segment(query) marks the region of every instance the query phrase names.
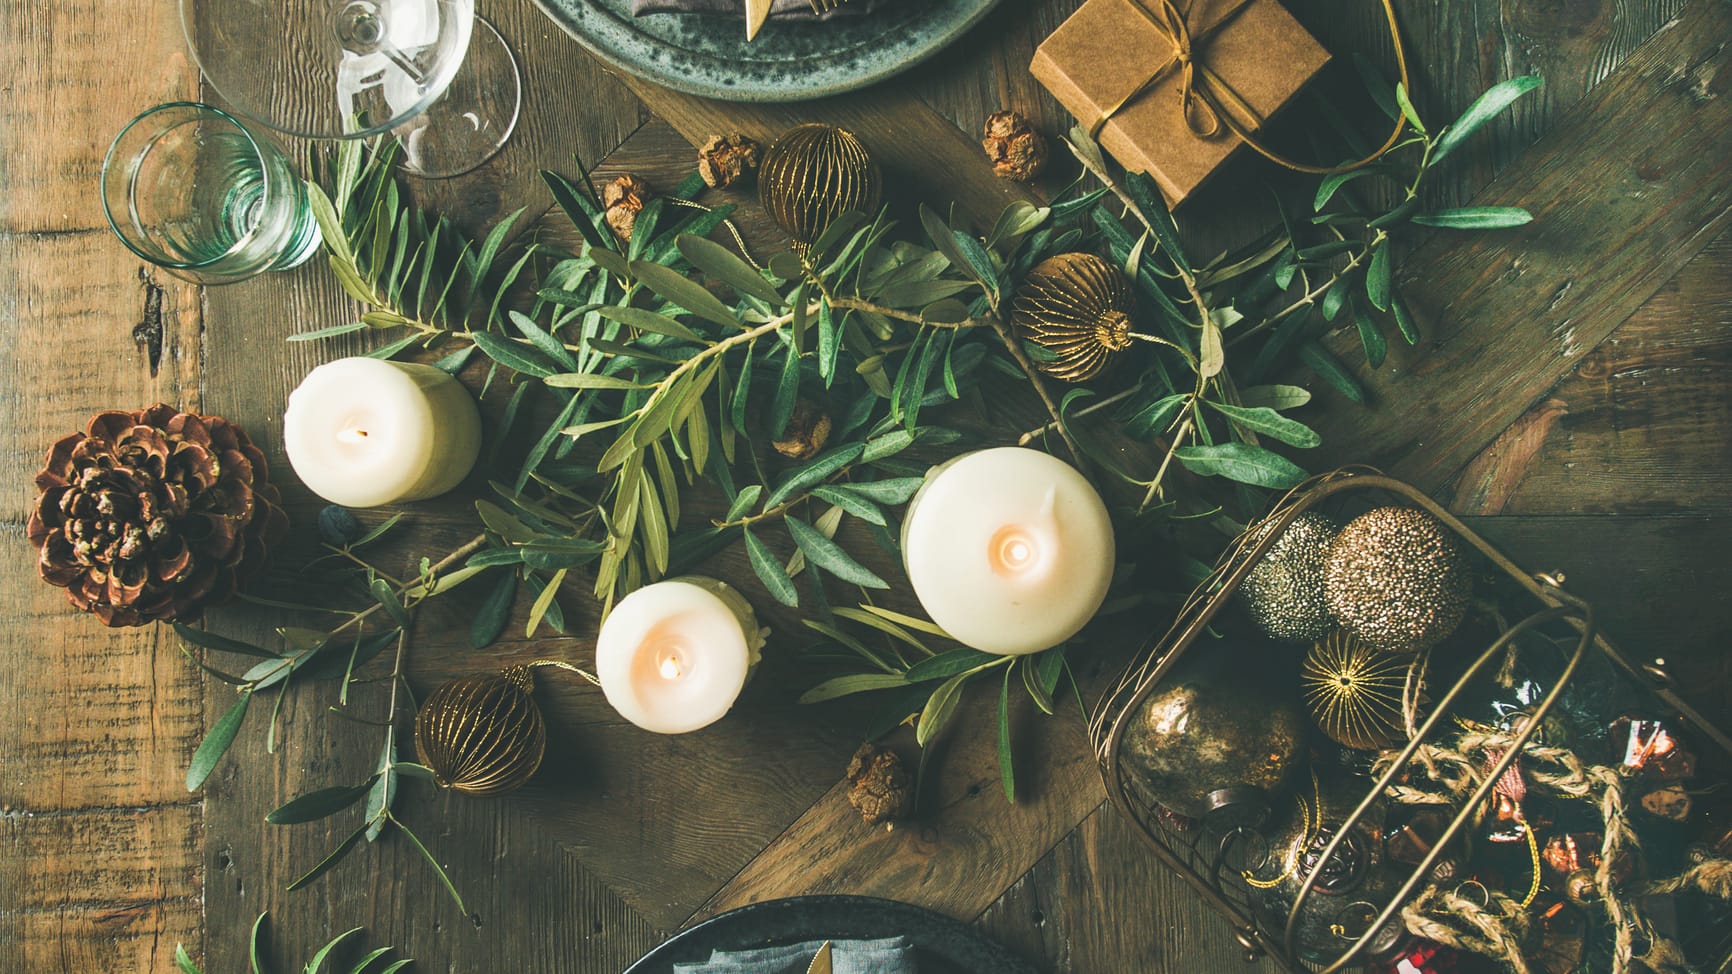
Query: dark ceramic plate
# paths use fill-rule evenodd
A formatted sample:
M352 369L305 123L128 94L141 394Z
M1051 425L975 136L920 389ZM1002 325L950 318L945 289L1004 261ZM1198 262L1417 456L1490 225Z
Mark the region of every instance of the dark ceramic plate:
M630 12L631 0L536 0L543 10L583 45L616 68L675 89L712 98L741 101L792 101L821 97L860 88L901 71L936 53L984 17L999 0L886 0L872 13L817 22L780 22L773 17L753 43L744 41L744 17L661 13L634 19Z
M706 961L713 949L736 950L815 940L870 939L902 935L917 947L919 974L1036 974L1035 969L971 927L928 910L888 900L849 896L806 896L753 904L721 915L682 932L631 966L624 974L670 974L673 964Z

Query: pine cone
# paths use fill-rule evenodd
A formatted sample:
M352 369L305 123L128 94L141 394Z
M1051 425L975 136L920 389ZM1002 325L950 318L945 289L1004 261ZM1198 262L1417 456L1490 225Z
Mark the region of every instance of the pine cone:
M629 241L632 236L637 215L653 196L647 184L635 174L625 174L608 183L603 190L604 218L617 237L622 241Z
M103 412L91 418L87 433L70 434L53 445L35 482L41 494L28 522L27 537L40 550L39 569L44 581L67 589L70 602L113 628L195 618L204 606L223 602L262 568L269 546L286 536L288 524L277 489L268 483L267 460L242 430L219 417L206 417L158 404L143 410Z
M984 125L982 145L998 176L1019 181L1026 181L1038 176L1046 164L1048 153L1047 142L1023 115L1013 110L1003 110L989 115Z

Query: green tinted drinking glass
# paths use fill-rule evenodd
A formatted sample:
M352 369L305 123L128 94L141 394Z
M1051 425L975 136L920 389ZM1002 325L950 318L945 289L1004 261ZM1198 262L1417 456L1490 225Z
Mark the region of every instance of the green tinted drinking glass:
M133 119L112 143L101 171L102 197L109 223L124 244L138 256L181 277L208 284L237 282L265 271L287 269L306 261L322 241L310 208L305 184L294 174L286 154L221 110L201 103L179 102L156 106Z

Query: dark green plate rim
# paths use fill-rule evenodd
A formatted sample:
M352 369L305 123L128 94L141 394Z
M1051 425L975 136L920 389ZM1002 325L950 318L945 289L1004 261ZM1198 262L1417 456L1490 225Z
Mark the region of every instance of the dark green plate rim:
M819 24L771 22L750 46L744 41L742 21L710 15L660 14L656 18L680 17L678 30L653 32L632 18L619 0L535 0L545 14L591 52L616 69L683 92L729 101L782 102L814 99L856 90L897 74L934 55L984 18L1000 0L885 0L890 6L867 17ZM682 46L662 35L672 33L702 39L702 46Z

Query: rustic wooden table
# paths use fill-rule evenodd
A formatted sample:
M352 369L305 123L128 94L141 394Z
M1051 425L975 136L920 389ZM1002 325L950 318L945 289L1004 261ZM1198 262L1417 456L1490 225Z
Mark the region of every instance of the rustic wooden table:
M277 445L285 395L310 368L360 344L285 344L286 335L351 319L354 310L323 266L205 291L140 264L108 234L94 187L104 148L126 119L150 104L206 94L185 49L174 0L2 0L0 30L8 79L0 94L0 344L11 373L0 406L8 541L0 565L0 819L0 971L166 971L181 941L216 974L243 970L247 927L268 908L279 970L339 929L365 924L374 942L410 945L422 971L616 972L684 923L751 900L818 891L889 895L973 921L1050 970L1083 974L1240 969L1239 952L1223 926L1156 864L1104 798L1074 715L1023 732L1024 801L1009 807L998 792L989 741L960 740L946 756L933 815L890 833L861 826L834 785L854 741L791 707L786 686L754 688L746 712L709 733L671 740L632 732L590 691L543 681L553 743L547 767L526 793L484 802L413 792L403 806L487 922L470 928L400 839L364 850L305 892L281 891L343 835L347 821L282 830L262 824L263 811L308 788L362 776L373 740L322 716L316 693L291 698L277 755L249 732L200 796L181 787L189 755L231 692L199 676L165 629L107 632L39 581L22 529L44 447L97 410L164 401L233 418L265 444L297 522L308 525L319 505L293 481ZM1732 2L1704 0L1399 0L1421 107L1447 119L1490 82L1529 71L1548 80L1447 171L1436 201L1528 205L1539 219L1519 232L1424 238L1404 266L1428 337L1365 379L1375 395L1370 409L1323 394L1313 414L1326 439L1308 463L1376 462L1432 492L1525 565L1566 570L1575 589L1599 603L1609 633L1639 655L1672 657L1705 707L1724 714L1727 661L1732 408L1732 45ZM947 202L980 221L1020 191L991 177L972 140L986 112L1014 105L1055 133L1070 123L1025 71L1032 49L1079 0L1009 0L944 57L880 88L819 103L754 108L703 101L610 73L526 0L482 0L523 61L525 112L513 143L482 171L421 190L425 200L475 225L517 207L548 208L537 168L571 169L571 154L666 182L691 166L691 141L736 128L763 138L798 120L829 120L852 127L886 158L899 192ZM438 634L448 618L430 618L412 656L416 686L549 653L550 644L507 641L483 659ZM1389 56L1373 2L1290 0L1289 5L1331 49ZM1181 216L1199 235L1268 218L1254 199L1268 169L1243 161ZM428 552L466 536L461 496L414 509L414 543ZM214 629L262 632L257 612L215 612ZM586 642L551 647L581 660Z

